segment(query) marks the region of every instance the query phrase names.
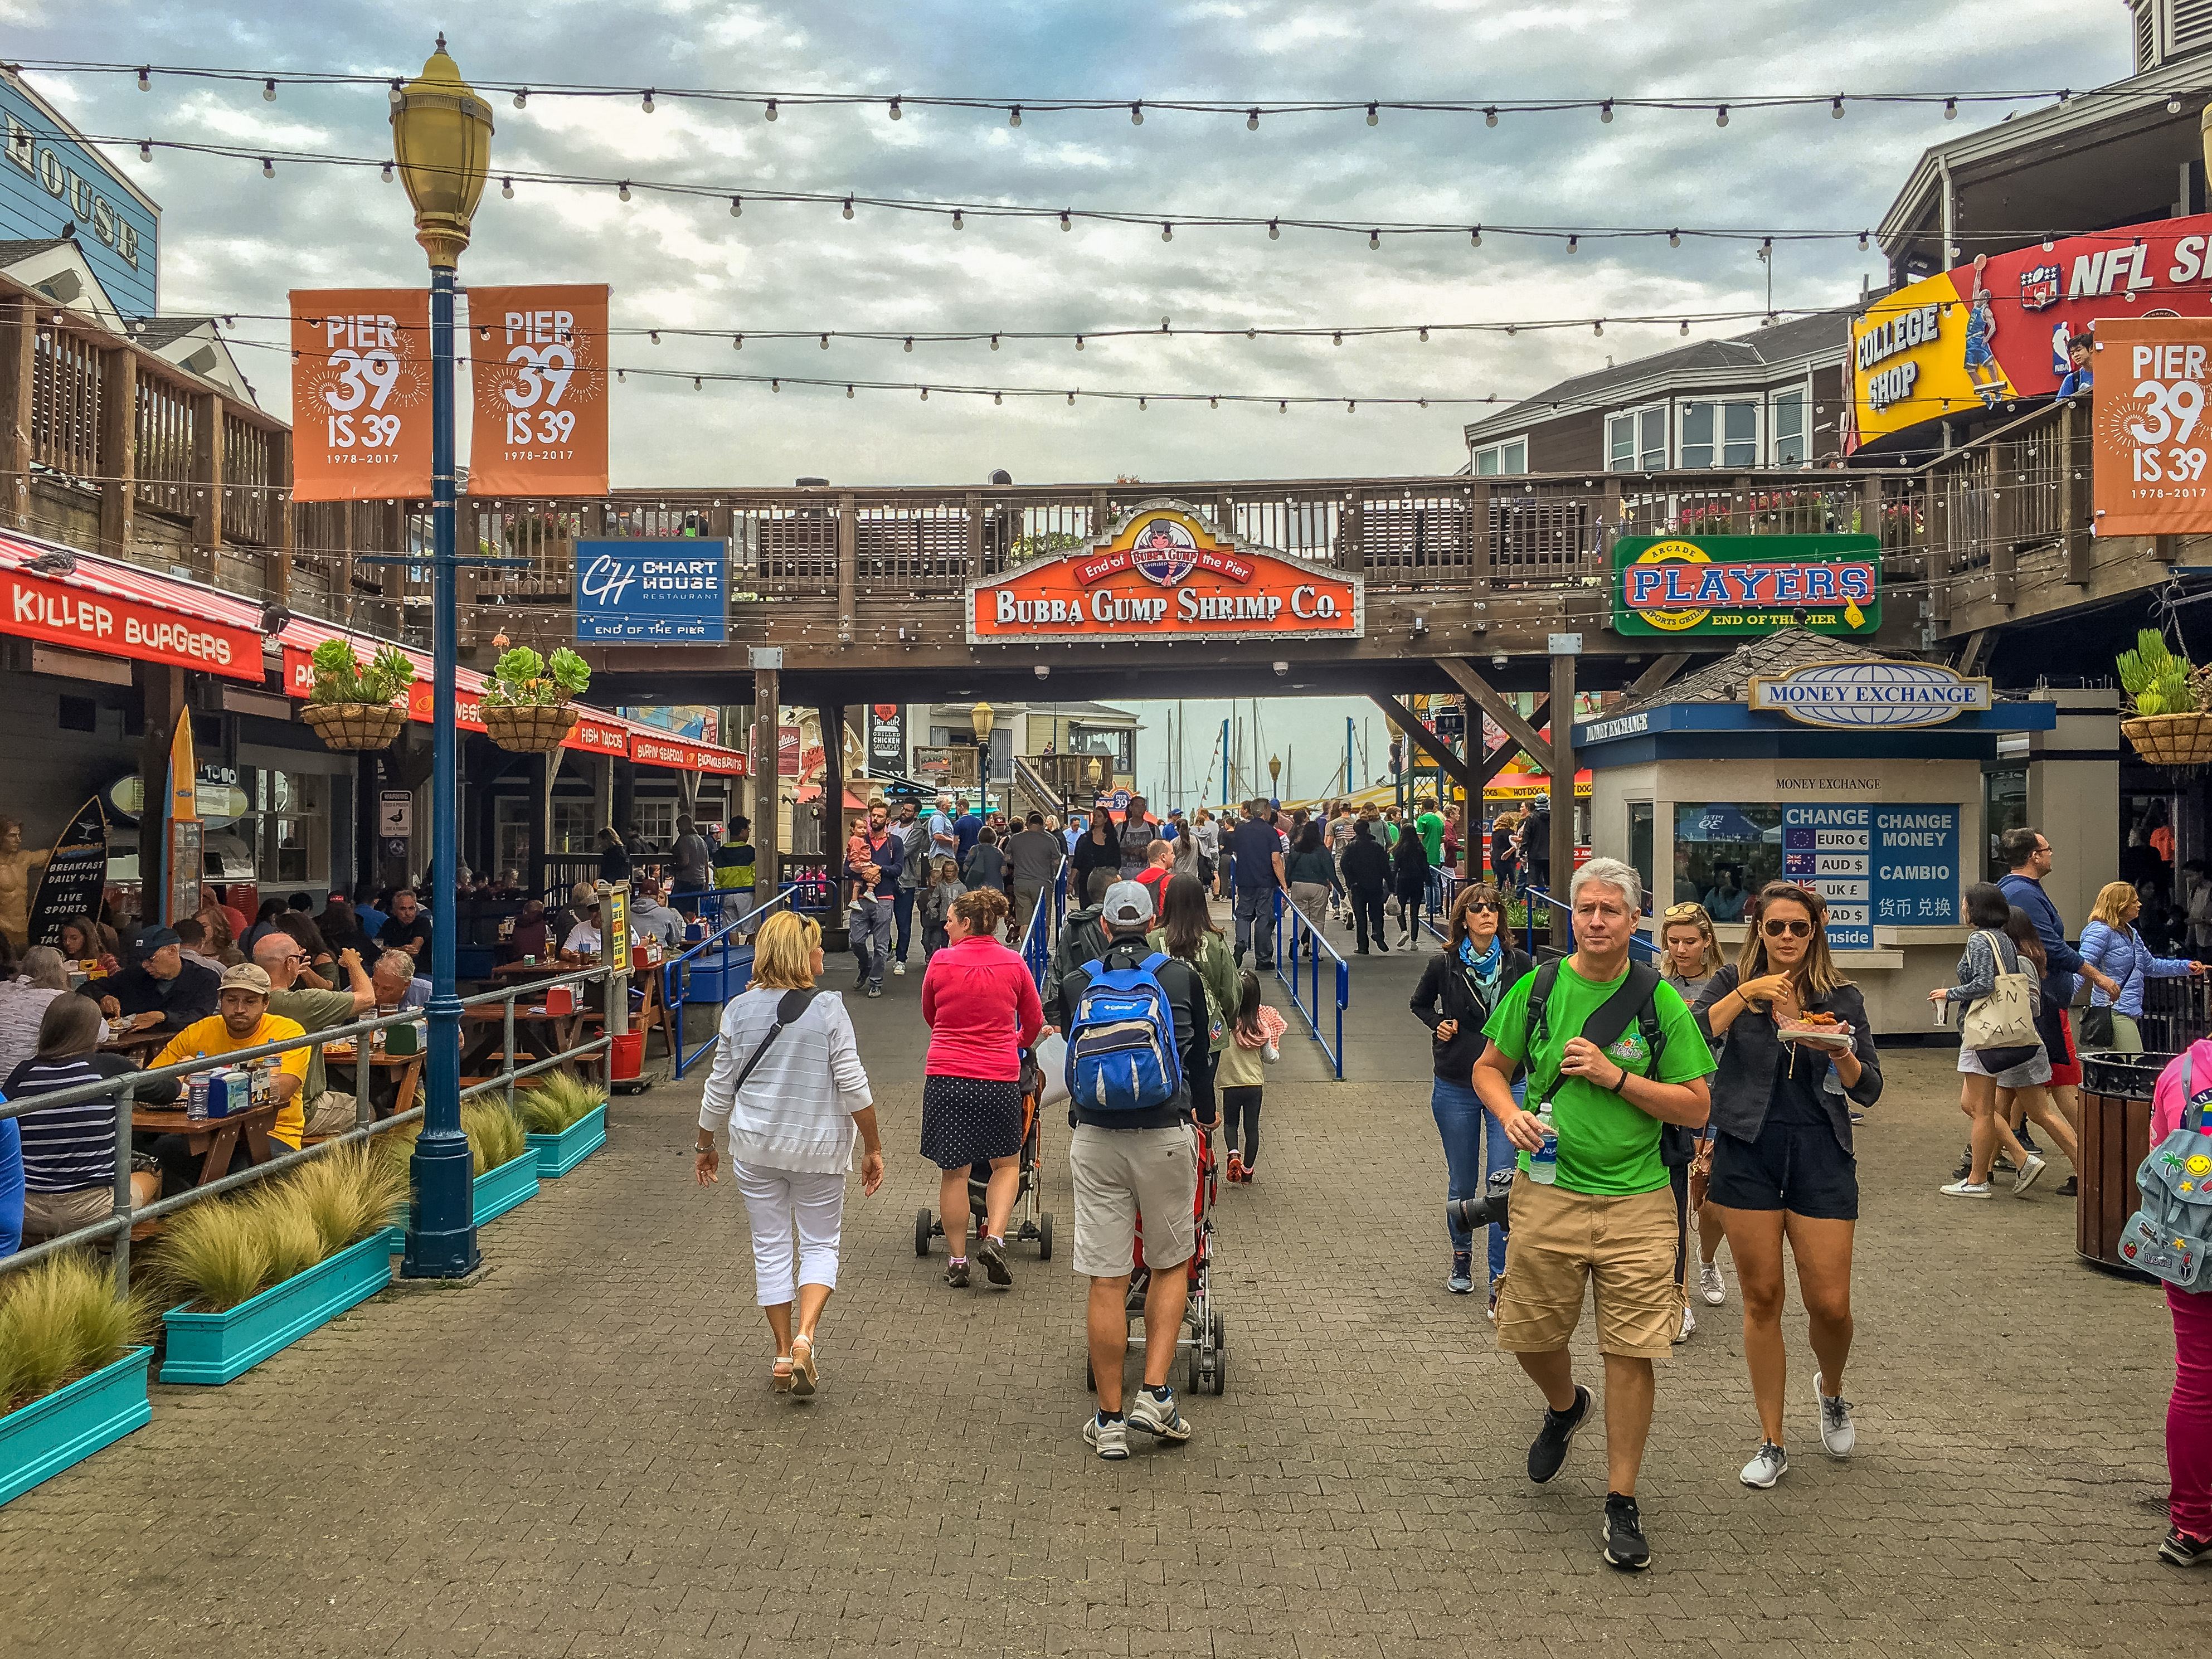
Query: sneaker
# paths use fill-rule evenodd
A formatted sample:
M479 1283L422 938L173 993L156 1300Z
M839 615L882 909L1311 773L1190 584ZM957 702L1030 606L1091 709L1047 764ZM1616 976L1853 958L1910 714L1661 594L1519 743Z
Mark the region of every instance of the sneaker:
M1965 1181L1971 1173L1972 1163L1971 1151L1962 1154L1960 1161L1953 1172L1953 1180L1957 1181Z
M1232 1184L1239 1183L1243 1178L1243 1164L1240 1153L1232 1149L1227 1160L1225 1172L1226 1180Z
M866 989L866 996L871 999L881 998L884 994L883 989L880 984L871 983Z
M1650 1550L1640 1527L1640 1515L1635 1498L1609 1492L1606 1500L1606 1524L1603 1538L1605 1559L1609 1565L1625 1571L1643 1571L1650 1566Z
M2020 1170L2014 1182L2012 1190L2014 1196L2021 1196L2025 1194L2047 1167L2046 1160L2038 1154L2031 1153L2024 1168Z
M1719 1306L1725 1301L1726 1291L1725 1280L1717 1261L1700 1261L1698 1273L1699 1292L1709 1305Z
M1493 1279L1490 1284L1487 1304L1486 1316L1493 1324L1497 1321L1500 1286L1503 1280Z
M1855 1426L1849 1403L1840 1397L1827 1395L1821 1376L1816 1371L1814 1379L1820 1423L1820 1435L1824 1448L1830 1456L1839 1459L1849 1457L1855 1448Z
M2069 1197L2079 1197L2078 1176L2070 1175L2066 1181L2055 1189L2056 1195Z
M969 1263L963 1259L948 1264L944 1273L944 1279L948 1286L955 1288L967 1288L969 1285Z
M978 1243L975 1251L975 1259L982 1264L990 1285L1001 1287L1012 1285L1012 1277L1006 1261L1003 1243L1000 1239L987 1235Z
M1698 1329L1693 1309L1686 1304L1682 1310L1682 1316L1678 1330L1671 1340L1675 1345L1685 1341Z
M1447 1288L1451 1293L1463 1295L1471 1293L1474 1287L1473 1274L1473 1254L1471 1250L1453 1252L1451 1270L1447 1280Z
M2024 1121L2015 1136L2023 1150L2033 1157L2040 1152L2039 1145L2032 1138L2027 1125Z
M1747 1486L1760 1489L1771 1489L1789 1467L1786 1453L1784 1448L1771 1442L1762 1442L1757 1454L1740 1472L1740 1480Z
M904 976L907 970L905 963L902 959L894 962L891 966L890 972L894 976Z
M1172 1390L1164 1400L1154 1395L1149 1388L1139 1388L1127 1409L1127 1423L1130 1427L1141 1430L1158 1438L1182 1442L1189 1440L1193 1430L1188 1421L1181 1418Z
M1939 1188L1939 1191L1943 1194L1969 1199L1989 1200L1994 1195L1989 1182L1976 1183L1962 1179Z
M2164 1562L2187 1568L2212 1557L2212 1540L2196 1538L2173 1527L2159 1547L2158 1553Z
M1541 1430L1529 1449L1528 1471L1530 1480L1539 1484L1548 1482L1560 1471L1571 1440L1589 1413L1593 1397L1588 1387L1577 1384L1575 1405L1565 1413L1547 1408Z
M1241 1184L1249 1185L1253 1184L1256 1177L1256 1166L1246 1164L1243 1167L1241 1177Z
M1127 1425L1121 1416L1102 1421L1098 1414L1094 1413L1085 1423L1084 1437L1101 1458L1111 1461L1125 1461L1130 1456L1127 1437Z
M2011 1160L2008 1152L2001 1150L1993 1155L1991 1168L1993 1171L2002 1173L2014 1173L2016 1167Z

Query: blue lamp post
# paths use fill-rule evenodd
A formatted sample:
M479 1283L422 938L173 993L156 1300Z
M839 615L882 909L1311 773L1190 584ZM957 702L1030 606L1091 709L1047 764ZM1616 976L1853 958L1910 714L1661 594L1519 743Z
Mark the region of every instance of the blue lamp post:
M410 1158L415 1198L401 1271L408 1278L463 1277L477 1267L471 1153L459 1122L459 1003L456 986L456 515L454 468L453 307L457 261L469 243L472 215L484 185L493 124L489 106L461 80L441 34L420 76L396 94L392 114L395 155L430 265L433 374L434 682L431 900L433 997L428 1006L425 1126Z

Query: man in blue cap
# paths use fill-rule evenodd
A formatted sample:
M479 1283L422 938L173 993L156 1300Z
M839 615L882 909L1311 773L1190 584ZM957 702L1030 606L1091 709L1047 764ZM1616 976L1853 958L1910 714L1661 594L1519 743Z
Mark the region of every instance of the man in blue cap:
M219 994L219 975L184 958L179 933L165 925L143 927L137 937L137 963L118 975L89 980L79 989L96 1001L110 1021L126 1020L134 1031L175 1032L215 1013Z

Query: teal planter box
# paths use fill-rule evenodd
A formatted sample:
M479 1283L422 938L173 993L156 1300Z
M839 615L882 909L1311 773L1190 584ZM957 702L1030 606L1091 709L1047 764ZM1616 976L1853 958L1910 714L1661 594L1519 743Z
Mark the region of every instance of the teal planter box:
M540 1155L534 1146L510 1162L475 1178L472 1185L473 1224L479 1228L538 1194L539 1184ZM386 1236L390 1255L403 1255L410 1218L410 1205L402 1202L392 1212L392 1224Z
M165 1315L168 1346L159 1378L166 1383L223 1384L386 1286L391 1278L386 1233L380 1231L222 1313L191 1313L178 1308Z
M531 1133L526 1138L538 1157L538 1174L542 1180L563 1176L606 1141L605 1103L558 1134Z
M6 1503L147 1423L150 1418L147 1376L152 1348L146 1346L131 1349L115 1363L0 1418L0 1504Z

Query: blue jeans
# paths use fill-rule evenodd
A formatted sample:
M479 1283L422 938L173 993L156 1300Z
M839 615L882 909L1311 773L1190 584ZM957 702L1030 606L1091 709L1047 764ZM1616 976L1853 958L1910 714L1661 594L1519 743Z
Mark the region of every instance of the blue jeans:
M1449 1176L1448 1200L1480 1198L1492 1173L1513 1167L1516 1151L1471 1087L1438 1078L1433 1080L1431 1103L1447 1158ZM1504 1273L1507 1243L1503 1231L1488 1227L1489 1274L1493 1280ZM1454 1250L1472 1249L1472 1231L1451 1225ZM1525 1104L1525 1080L1513 1083L1512 1091L1516 1104Z
M898 888L894 905L896 932L895 957L901 964L908 961L912 933L912 921L918 890L902 885Z
M1255 967L1261 971L1271 971L1274 963L1275 889L1236 888L1233 903L1236 948L1240 959L1249 948L1255 953Z

